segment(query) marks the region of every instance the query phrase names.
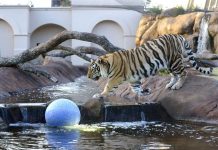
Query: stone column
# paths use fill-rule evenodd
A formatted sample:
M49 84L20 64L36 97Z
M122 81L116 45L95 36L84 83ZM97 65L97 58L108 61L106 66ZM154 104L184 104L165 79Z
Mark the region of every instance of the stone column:
M28 49L29 47L29 35L25 34L18 34L20 35L16 34L18 35L14 35L14 51L13 55L19 54L20 53Z

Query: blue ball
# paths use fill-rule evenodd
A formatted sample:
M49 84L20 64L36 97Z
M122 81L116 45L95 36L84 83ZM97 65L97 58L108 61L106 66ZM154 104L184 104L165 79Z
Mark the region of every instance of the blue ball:
M80 111L78 107L73 101L66 99L59 99L55 100L51 103L50 103L46 109L45 115L45 119L48 126L57 126L55 127L64 126L70 126L75 125L79 123L80 119L81 116Z

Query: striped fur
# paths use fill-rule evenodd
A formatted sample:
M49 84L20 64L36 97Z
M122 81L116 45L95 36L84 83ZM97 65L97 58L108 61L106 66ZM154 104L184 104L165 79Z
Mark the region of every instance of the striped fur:
M155 75L158 70L164 68L168 68L171 73L172 77L170 82L166 86L166 88L175 89L181 88L185 80L186 74L183 63L186 58L191 63L194 68L200 72L205 74L209 74L212 72L212 68L207 68L199 67L196 62L193 54L189 44L182 35L175 35L169 34L158 37L159 38L148 41L141 46L130 50L123 50L101 56L96 60L92 62L89 68L88 73L88 77L96 80L100 77L107 77L108 81L101 95L106 96L110 90L111 91L113 87L116 87L120 84L125 81L132 83L139 81L144 78L153 75Z

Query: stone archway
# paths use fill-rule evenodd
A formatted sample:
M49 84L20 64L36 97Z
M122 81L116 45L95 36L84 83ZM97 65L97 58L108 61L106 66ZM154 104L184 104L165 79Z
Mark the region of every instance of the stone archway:
M65 29L65 28L59 25L53 24L45 24L47 25L43 25L34 30L31 35L30 40L30 47L34 47L41 43L45 42L46 41L50 38L59 33L67 29ZM63 42L62 45L69 46L71 46L71 40L70 40Z
M106 21L102 21L96 24L93 29L92 32L93 33L98 35L102 35L106 37L110 42L116 46L123 48L124 46L124 34L123 30L119 24L113 21L109 20L104 20ZM92 43L91 46L100 48L102 48L97 45ZM91 58L94 59L96 58L96 56L92 55L91 54Z
M124 34L123 30L119 24L113 21L109 20L104 20L106 21L102 21L95 25L95 26L92 31L92 33L105 36L110 42L116 46L123 48L124 46ZM92 46L96 46L94 43Z
M13 30L9 23L4 20L0 18L0 36L1 34L0 39L0 57L11 57L13 56L14 46L14 35Z

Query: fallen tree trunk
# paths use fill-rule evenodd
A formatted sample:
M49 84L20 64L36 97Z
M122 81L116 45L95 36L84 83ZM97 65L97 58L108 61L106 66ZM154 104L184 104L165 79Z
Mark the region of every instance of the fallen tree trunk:
M99 36L95 34L83 32L69 31L63 31L50 39L46 42L39 45L35 47L28 49L25 51L11 58L0 58L0 67L13 67L26 62L30 61L38 57L39 55L44 54L55 49L60 44L65 41L71 39L75 39L90 42L100 45L102 48L108 52L113 52L121 49L123 49L115 46L111 43L103 36ZM83 57L82 54L81 57ZM86 58L87 60L89 59L87 58Z

